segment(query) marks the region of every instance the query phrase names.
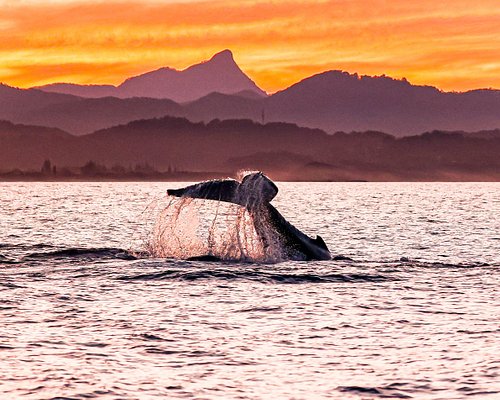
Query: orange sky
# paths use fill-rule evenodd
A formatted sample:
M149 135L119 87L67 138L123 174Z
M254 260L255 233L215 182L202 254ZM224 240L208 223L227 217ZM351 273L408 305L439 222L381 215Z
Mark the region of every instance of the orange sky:
M433 85L446 90L462 90L484 87L500 88L500 0L368 0L311 1L307 0L241 0L237 1L221 0L204 1L196 0L135 0L87 1L77 0L0 0L0 82L23 87L62 81L80 83L119 83L127 77L165 66L181 69L205 59L225 48L231 49L239 66L265 90L271 92L284 88L307 76L330 69L338 69L370 75L384 74L398 78L406 77L412 83Z

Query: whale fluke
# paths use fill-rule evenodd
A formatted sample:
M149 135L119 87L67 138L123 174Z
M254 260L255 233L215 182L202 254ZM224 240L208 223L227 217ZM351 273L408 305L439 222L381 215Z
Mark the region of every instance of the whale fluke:
M299 260L331 260L331 255L323 239L318 235L314 240L289 223L270 203L278 193L278 189L274 182L261 172L247 174L240 182L231 179L207 181L179 189L168 189L167 193L172 196L193 198L229 202L245 207L252 215L255 229L265 246L267 245L268 235L266 228L271 227L285 252L285 258Z

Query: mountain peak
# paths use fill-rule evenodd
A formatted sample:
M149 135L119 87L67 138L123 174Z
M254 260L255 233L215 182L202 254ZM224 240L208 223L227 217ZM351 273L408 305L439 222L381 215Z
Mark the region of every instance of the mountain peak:
M220 61L221 62L230 62L234 63L235 62L234 60L232 51L228 49L225 49L214 55L213 56L209 61L210 62Z
M112 96L124 98L137 97L168 98L177 102L184 102L193 101L213 92L228 94L247 91L255 92L259 96L266 96L265 92L260 89L238 66L233 57L231 50L225 49L213 55L210 59L181 70L165 67L136 76L127 79L117 87L107 85L93 86L78 85L54 86L43 86L41 90L75 94L84 97L95 97Z

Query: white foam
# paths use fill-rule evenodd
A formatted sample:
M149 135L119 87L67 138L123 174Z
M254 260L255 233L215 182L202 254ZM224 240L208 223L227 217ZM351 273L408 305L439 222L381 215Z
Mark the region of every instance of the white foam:
M153 229L145 244L146 250L152 257L184 259L198 256L209 255L217 257L223 260L235 260L261 262L278 262L283 260L283 250L276 234L266 220L255 220L247 208L231 203L200 199L167 197L164 201L157 204L157 216Z

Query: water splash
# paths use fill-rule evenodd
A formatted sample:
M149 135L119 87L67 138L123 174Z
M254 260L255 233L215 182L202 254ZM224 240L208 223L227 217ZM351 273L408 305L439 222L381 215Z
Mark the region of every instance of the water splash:
M284 251L277 235L266 220L255 220L247 208L226 202L200 199L167 197L163 201L155 204L157 214L155 222L150 235L144 244L147 252L151 257L184 259L202 256L213 256L223 260L232 260L256 262L278 262L284 260Z

